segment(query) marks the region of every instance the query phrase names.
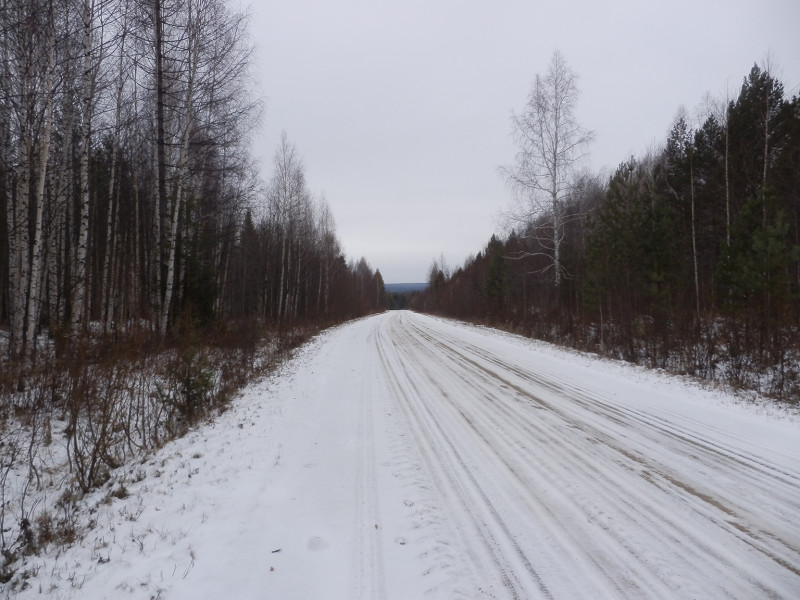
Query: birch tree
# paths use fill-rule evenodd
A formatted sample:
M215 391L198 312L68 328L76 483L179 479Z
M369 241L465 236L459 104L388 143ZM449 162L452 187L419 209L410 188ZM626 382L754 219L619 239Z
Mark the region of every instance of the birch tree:
M285 131L274 157L274 172L270 182L268 200L271 216L280 237L279 276L277 299L277 319L282 320L288 311L289 295L288 290L292 260L292 236L304 203L308 201L308 194L305 181L305 170L295 148L288 140Z
M86 299L88 280L88 270L87 263L89 236L89 215L90 193L89 168L92 137L92 124L95 81L99 60L95 55L94 6L91 0L84 0L82 7L82 49L80 101L81 105L81 140L79 162L80 180L78 231L74 271L73 298L71 308L71 333L74 341L82 331L86 314Z
M39 154L37 179L33 197L34 205L33 242L31 253L31 266L25 330L26 337L30 339L27 350L29 354L34 351L37 320L39 315L41 284L41 276L43 257L42 226L48 163L53 125L53 113L54 95L53 91L55 76L55 29L51 14L50 25L47 36L47 62L44 89L45 96L44 107L44 120L41 130L39 145Z
M245 149L249 140L249 127L258 108L247 88L249 81L248 65L251 51L246 38L246 15L230 10L222 0L186 0L181 2L154 0L152 10L154 54L151 74L155 99L154 172L154 235L156 256L154 306L160 333L165 333L185 297L181 297L189 262L189 253L209 242L217 246L202 259L204 267L216 273L224 271L227 256L222 249L230 245L220 240L208 240L214 231L225 229L229 237L234 230L231 219L242 215L233 205L248 186L242 182L251 176Z
M50 0L39 2L9 2L4 4L2 45L3 51L3 108L6 131L6 149L14 158L3 160L9 168L6 175L7 229L9 252L9 290L11 330L10 353L12 357L30 357L33 351L40 305L43 255L43 215L53 123L54 98L56 83L56 47L57 27L54 3Z
M335 234L335 220L326 199L322 197L319 202L319 207L317 213L317 234L319 238L320 258L320 263L316 312L325 316L329 315L329 307L331 283L331 270L334 266L337 258L341 252Z
M165 289L161 305L160 329L162 334L166 333L169 322L175 276L175 267L177 247L177 234L184 197L186 193L186 175L189 157L189 144L194 122L195 83L199 64L199 40L200 30L198 24L199 15L192 0L188 0L187 7L185 40L186 44L186 73L184 105L178 118L180 123L179 134L179 146L176 171L173 178L174 184L173 201L169 203L167 212L168 220L165 242L168 256L166 266Z
M522 228L531 231L550 258L554 286L558 291L563 277L561 246L564 235L565 205L572 191L574 171L593 137L593 133L583 128L576 120L575 111L579 93L576 74L570 69L561 53L557 49L553 54L545 76L537 74L523 112L512 114L513 136L518 148L515 164L502 169L507 181L518 194L518 203L510 212L511 220ZM547 222L546 226L533 224Z

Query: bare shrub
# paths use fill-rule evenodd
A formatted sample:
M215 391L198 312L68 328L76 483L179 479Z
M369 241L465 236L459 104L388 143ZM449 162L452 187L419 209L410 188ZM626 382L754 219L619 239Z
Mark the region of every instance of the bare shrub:
M167 365L165 382L157 384L157 394L169 411L168 423L173 431L177 433L201 419L211 407L214 399L215 374L205 353L193 345L182 350Z

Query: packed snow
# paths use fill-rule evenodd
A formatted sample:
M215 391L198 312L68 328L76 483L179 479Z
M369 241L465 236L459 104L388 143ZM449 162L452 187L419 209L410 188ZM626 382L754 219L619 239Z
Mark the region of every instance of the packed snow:
M138 464L127 467L124 498L101 491L83 501L93 512L93 529L78 546L27 559L27 585L18 598L300 599L533 598L800 598L800 420L791 412L703 389L688 382L493 331L406 312L390 312L331 329L303 348L272 378L252 385L216 420Z

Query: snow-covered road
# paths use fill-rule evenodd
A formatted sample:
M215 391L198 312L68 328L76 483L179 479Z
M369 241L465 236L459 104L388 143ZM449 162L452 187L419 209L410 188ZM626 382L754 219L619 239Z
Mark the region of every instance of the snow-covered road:
M298 355L281 378L252 387L216 424L168 446L125 500L115 500L99 520L95 541L42 564L32 586L65 597L324 599L509 598L800 598L800 422L782 411L739 404L719 393L705 392L680 381L499 333L405 312L391 312L330 330ZM137 514L129 523L121 515Z

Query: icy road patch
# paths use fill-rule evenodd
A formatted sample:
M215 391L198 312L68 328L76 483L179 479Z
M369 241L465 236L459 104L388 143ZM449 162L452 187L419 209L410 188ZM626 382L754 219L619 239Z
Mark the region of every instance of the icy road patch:
M390 599L443 598L797 598L800 594L800 422L788 413L747 405L678 381L494 332L404 312L392 312L331 330L303 349L279 376L250 388L216 423L173 443L148 462L133 468L128 497L97 506L96 527L79 548L29 561L30 587L19 597L83 598Z

